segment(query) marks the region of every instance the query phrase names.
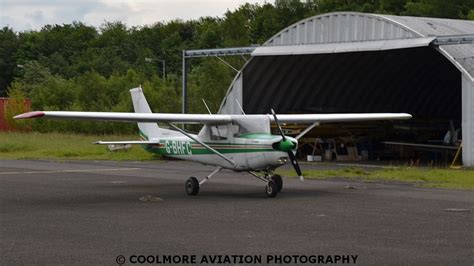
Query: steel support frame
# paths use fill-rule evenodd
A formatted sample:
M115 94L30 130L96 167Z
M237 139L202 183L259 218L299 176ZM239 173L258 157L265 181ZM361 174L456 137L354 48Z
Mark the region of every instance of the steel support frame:
M431 43L434 45L438 45L436 46L442 45L446 45L465 44L470 44L474 43L474 34L467 34L465 35L460 35L442 36L436 37L436 39Z
M187 113L188 109L187 102L187 74L188 68L187 63L187 59L191 58L200 57L216 57L234 70L238 72L239 71L223 60L220 56L241 56L245 59L244 55L251 54L258 46L251 46L249 47L240 47L230 48L210 49L188 50L182 50L182 114Z

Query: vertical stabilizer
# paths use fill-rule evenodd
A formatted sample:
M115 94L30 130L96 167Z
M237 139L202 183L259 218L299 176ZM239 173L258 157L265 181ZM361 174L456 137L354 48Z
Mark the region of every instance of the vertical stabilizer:
M135 113L152 113L150 108L144 95L141 86L130 90L131 95L134 109ZM138 127L140 131L140 135L141 135L147 139L157 138L160 137L164 130L158 127L157 123L143 123L139 122Z

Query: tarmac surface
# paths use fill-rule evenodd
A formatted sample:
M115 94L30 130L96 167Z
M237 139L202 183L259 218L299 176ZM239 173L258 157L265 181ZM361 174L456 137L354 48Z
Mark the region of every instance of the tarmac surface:
M183 184L190 175L202 177L213 171L212 167L187 162L173 161L141 162L83 161L56 162L52 161L0 160L0 265L29 264L86 264L117 265L117 256L124 255L125 265L131 265L130 257L134 255L195 255L199 258L208 255L262 255L264 264L268 255L334 256L339 255L357 255L356 264L363 265L454 265L474 265L474 191L421 188L408 184L355 182L340 180L307 180L303 182L296 179L284 178L284 190L275 198L266 198L263 183L247 174L225 171L215 176L202 187L198 196L186 196ZM303 165L302 169L328 167L321 165Z

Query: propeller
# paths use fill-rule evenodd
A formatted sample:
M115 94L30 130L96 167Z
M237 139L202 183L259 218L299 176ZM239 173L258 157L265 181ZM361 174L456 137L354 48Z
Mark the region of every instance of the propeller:
M274 118L275 122L278 127L281 137L282 135L282 140L278 145L279 149L283 151L287 151L289 157L292 165L300 179L302 182L304 179L301 170L294 154L292 151L292 149L294 145L294 143L287 139L285 136L281 126L277 118L275 111L271 109L272 114Z

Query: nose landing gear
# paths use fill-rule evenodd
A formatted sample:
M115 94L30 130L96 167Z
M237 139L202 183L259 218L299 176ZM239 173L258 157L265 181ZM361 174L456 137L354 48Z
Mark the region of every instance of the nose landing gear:
M281 176L276 174L270 173L265 173L264 177L259 175L259 174L250 171L249 173L253 176L260 180L262 180L266 184L265 188L265 192L268 197L274 197L281 191L283 186L283 182Z

